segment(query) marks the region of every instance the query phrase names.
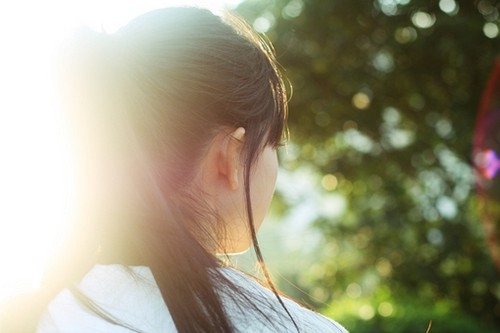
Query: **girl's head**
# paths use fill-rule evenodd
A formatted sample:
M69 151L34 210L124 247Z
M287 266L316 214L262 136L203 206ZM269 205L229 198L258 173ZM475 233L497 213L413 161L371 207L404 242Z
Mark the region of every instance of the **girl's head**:
M231 15L221 18L207 10L191 8L169 8L154 11L141 15L112 35L81 33L77 47L70 48L70 76L64 81L71 109L75 110L83 145L85 183L90 185L91 202L101 214L120 212L132 206L134 214L145 212L166 223L180 223L208 251L235 252L245 250L255 238L255 228L259 226L272 196L276 175L276 157L274 150L281 142L285 126L286 110L286 94L271 47L241 21Z
M234 328L220 298L219 287L241 304L241 308L262 315L263 320L270 318L262 309L263 301L240 289L225 276L215 255L219 252L234 252L243 250L253 242L257 257L262 261L255 234L271 198L275 182L277 165L274 148L279 144L284 131L286 114L286 94L271 48L243 23L231 15L221 18L206 10L193 8L170 8L157 10L141 15L112 35L85 31L80 32L64 47L60 65L63 107L69 111L70 129L75 135L75 148L82 192L81 214L46 270L40 291L29 304L34 320L12 321L13 326L34 325L48 302L63 288L67 288L89 309L111 323L129 327L126 323L111 317L78 289L78 282L96 263L136 264L149 266L178 332L233 332ZM284 309L289 313L271 283L271 287ZM23 319L27 313L23 308Z

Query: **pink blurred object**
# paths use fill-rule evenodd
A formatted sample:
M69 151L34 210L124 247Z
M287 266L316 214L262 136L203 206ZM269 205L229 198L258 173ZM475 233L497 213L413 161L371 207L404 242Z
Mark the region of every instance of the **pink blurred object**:
M480 206L480 212L485 233L486 241L492 257L498 269L500 270L500 157L500 57L491 73L483 94L479 108L475 127L473 149L473 161L475 173L476 187Z

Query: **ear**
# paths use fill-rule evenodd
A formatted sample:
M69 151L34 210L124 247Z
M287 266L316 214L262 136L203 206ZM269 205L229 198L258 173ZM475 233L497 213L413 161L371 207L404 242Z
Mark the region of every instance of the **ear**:
M245 129L243 127L239 127L228 135L225 136L218 159L218 169L219 175L223 177L224 182L228 185L230 189L235 190L238 188L240 181L240 173L242 168L241 157L241 149L245 133Z

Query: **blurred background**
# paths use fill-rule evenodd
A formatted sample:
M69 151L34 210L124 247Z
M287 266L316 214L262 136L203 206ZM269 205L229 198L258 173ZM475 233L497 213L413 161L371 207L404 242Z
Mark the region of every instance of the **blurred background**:
M293 88L289 122L291 137L287 147L280 152L281 168L275 197L268 220L259 234L266 262L281 290L342 323L352 332L425 332L432 320L432 332L500 332L500 275L488 250L483 222L484 203L475 193L472 148L478 106L489 75L500 52L500 2L492 0L251 0L225 2L273 42L279 59ZM51 49L75 23L108 27L109 31L141 11L173 3L168 1L131 2L126 6L118 0L93 4L73 1L21 2L2 11L3 68L0 134L3 158L1 177L0 257L3 277L0 281L0 299L36 285L47 254L64 232L64 222L71 209L71 164L64 141L64 128L49 87ZM254 260L250 252L232 259L241 267L252 272ZM204 1L203 6L221 6L221 1Z
M237 9L259 32L265 32L276 48L278 58L293 86L289 122L291 138L287 151L280 155L282 168L270 220L261 232L262 246L272 272L285 292L312 305L341 322L353 332L425 332L431 319L433 323L431 332L500 332L500 275L489 253L483 228L482 202L476 195L472 165L472 145L478 106L489 75L500 52L499 18L500 2L488 0L425 0L275 0L242 2Z

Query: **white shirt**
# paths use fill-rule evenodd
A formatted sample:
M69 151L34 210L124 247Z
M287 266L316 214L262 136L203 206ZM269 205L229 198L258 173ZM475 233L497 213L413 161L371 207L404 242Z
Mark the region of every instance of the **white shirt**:
M141 266L133 267L126 267L119 265L96 265L80 282L79 289L109 315L132 328L148 333L167 332L177 332L175 326L149 268ZM222 301L229 319L238 332L257 332L261 333L282 332L296 332L295 328L273 293L242 273L229 268L222 268L223 272L237 287L246 289L248 295L252 295L252 299L258 300L259 309L272 319L273 325L259 314L243 304L239 304L222 291L221 295ZM88 309L65 288L50 302L38 325L37 333L87 333L91 332L114 333L128 333L133 331L125 327L111 324ZM304 308L283 296L284 303L302 332L315 333L348 333L341 325L319 314Z

